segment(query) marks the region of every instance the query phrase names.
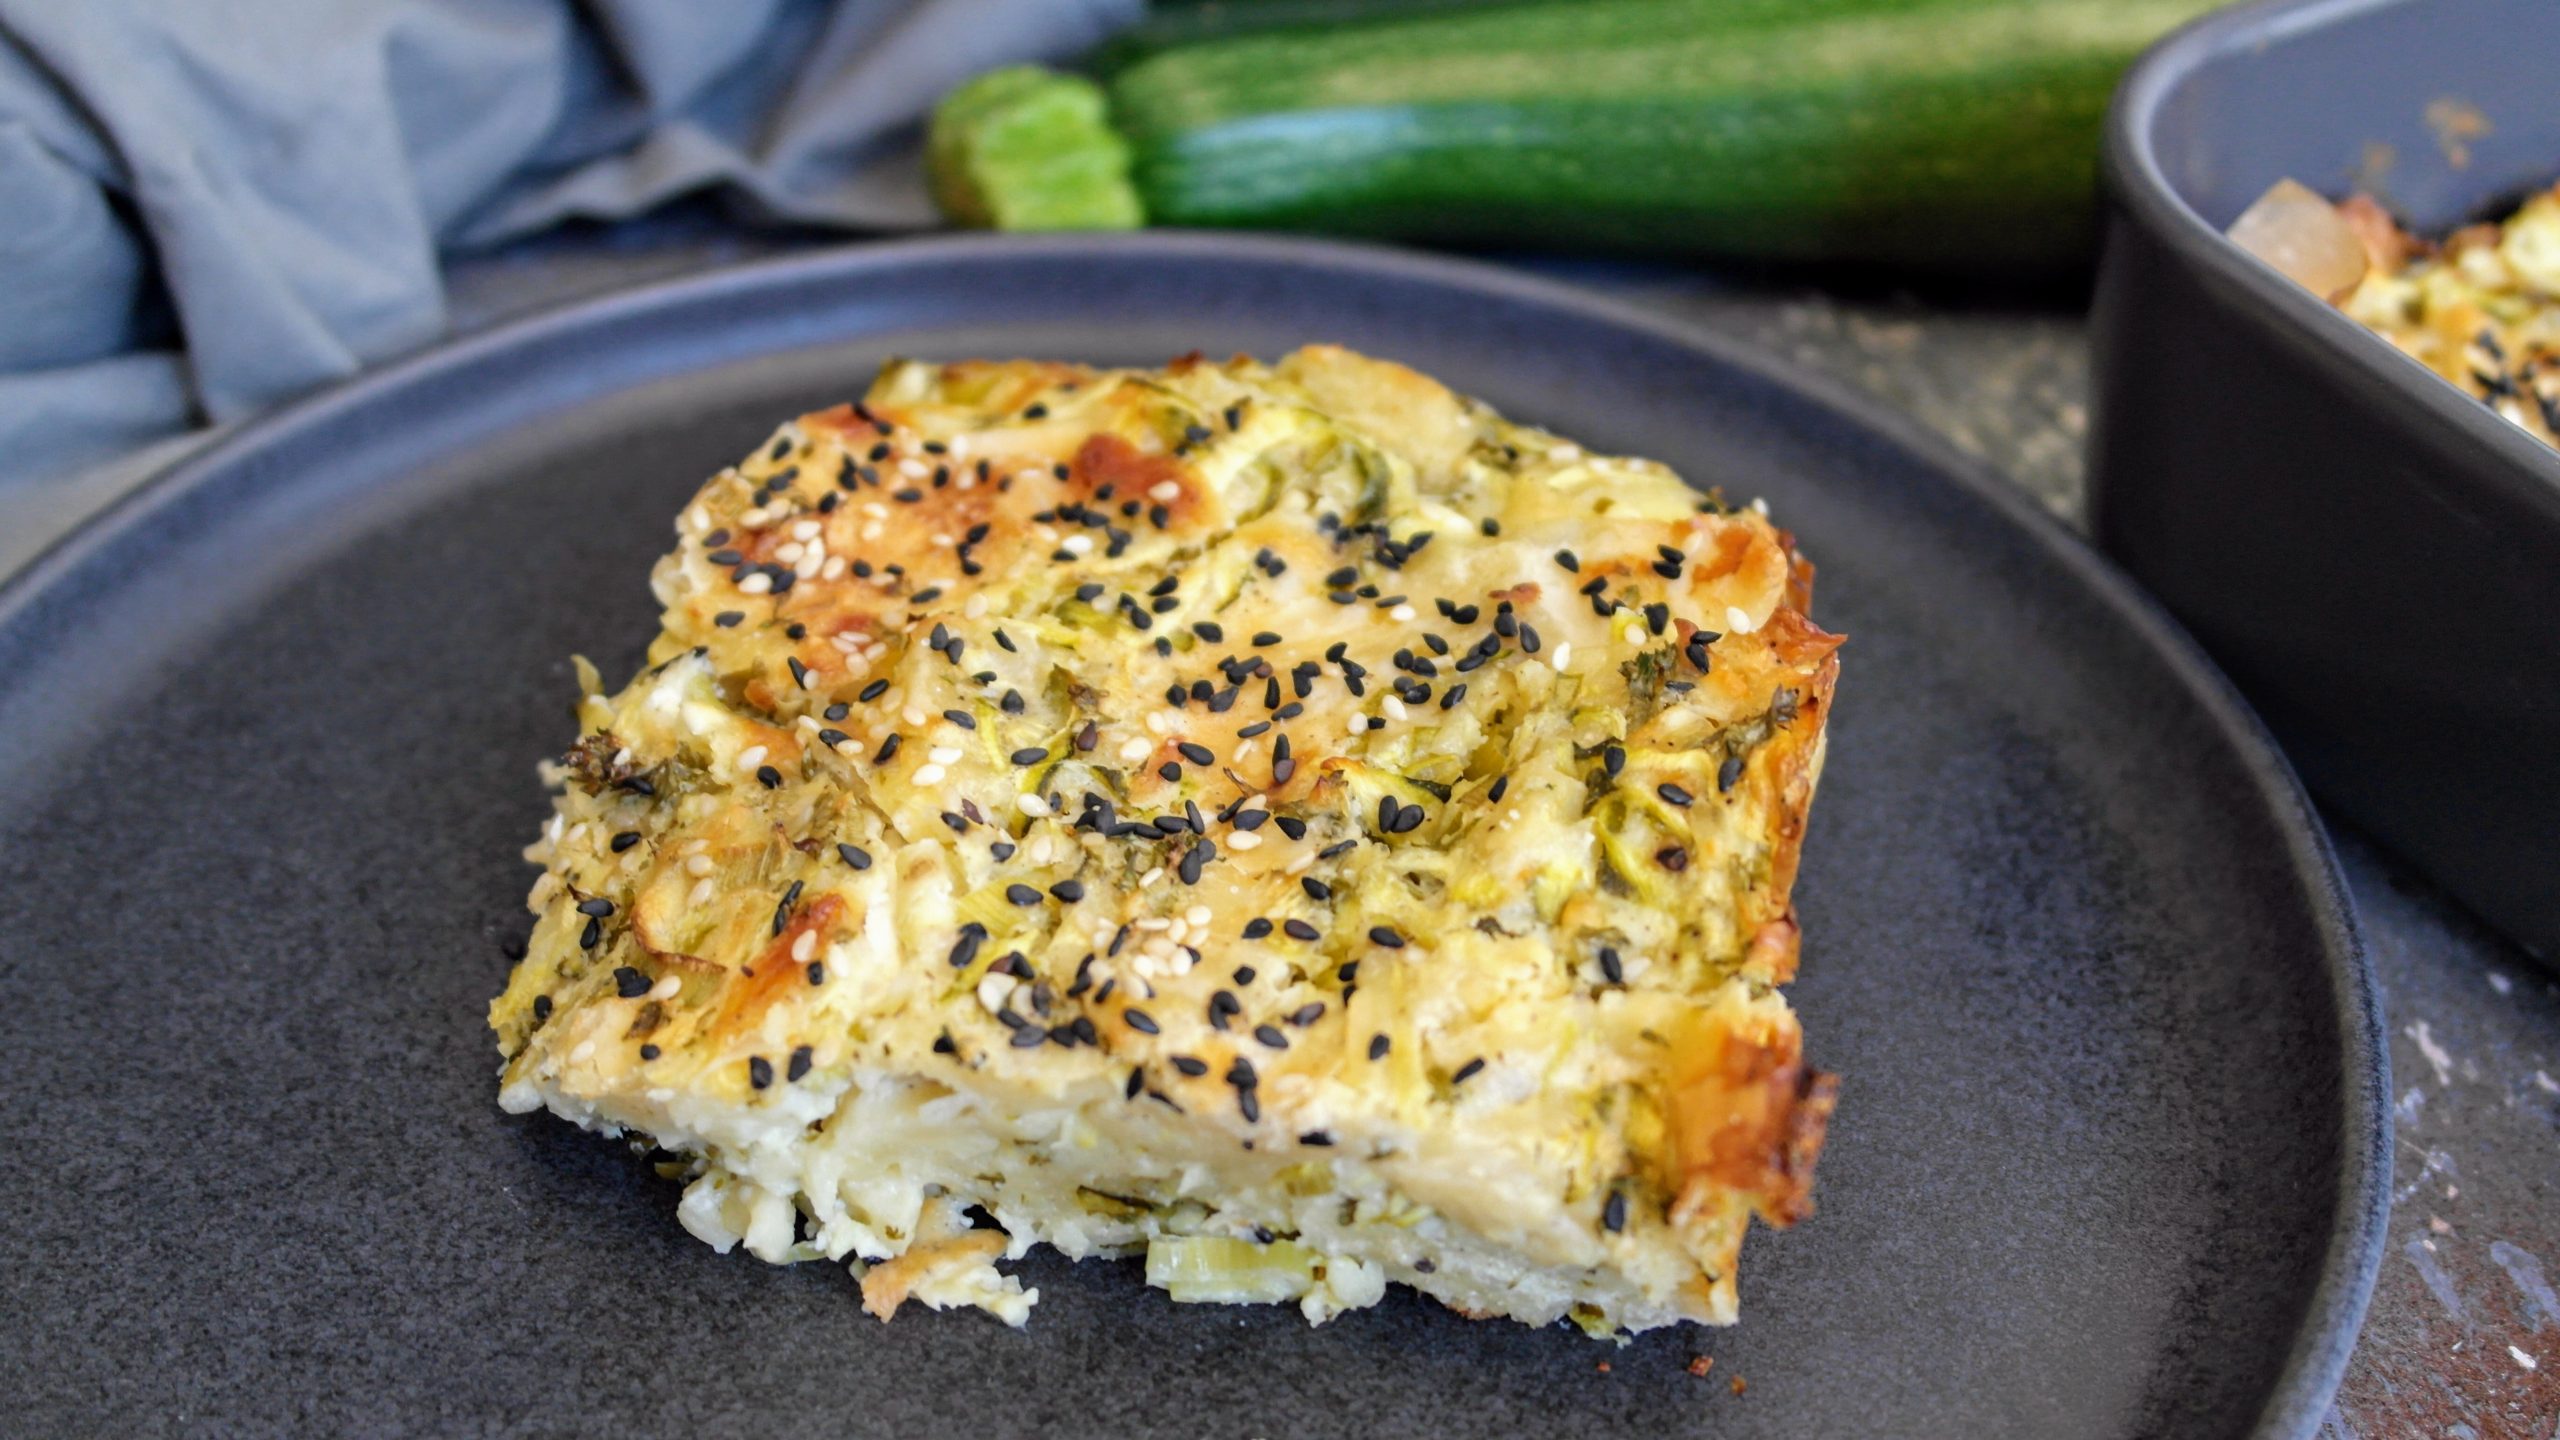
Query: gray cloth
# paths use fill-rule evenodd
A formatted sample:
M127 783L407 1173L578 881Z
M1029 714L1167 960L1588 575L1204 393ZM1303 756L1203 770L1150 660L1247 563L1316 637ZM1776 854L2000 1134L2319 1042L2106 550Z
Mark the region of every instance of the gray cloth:
M1140 0L0 0L0 489L99 461L194 424L224 423L438 337L446 323L438 253L494 244L575 218L625 218L680 195L717 190L746 222L896 231L933 223L916 160L915 121L952 84L998 63L1075 54L1136 15Z

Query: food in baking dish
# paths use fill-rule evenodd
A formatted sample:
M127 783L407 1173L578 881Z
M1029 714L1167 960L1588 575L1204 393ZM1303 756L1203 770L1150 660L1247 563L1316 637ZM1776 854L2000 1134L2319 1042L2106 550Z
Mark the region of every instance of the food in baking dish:
M2434 245L2407 232L2378 202L2360 194L2336 205L2289 180L2273 188L2233 225L2232 238L2340 306L2345 313L2536 438L2560 446L2560 186L2536 195L2502 223L2470 225Z
M890 363L861 402L801 417L700 491L653 577L664 625L639 674L614 693L581 661L580 729L539 842L530 947L490 1014L504 1058L501 1099L683 1156L682 1223L718 1248L852 1262L868 1307L977 1305L1018 1324L1038 1295L995 1264L1044 1243L1071 1255L1144 1254L1146 1278L1181 1300L1295 1302L1312 1321L1377 1301L1392 1279L1466 1312L1610 1332L1735 1317L1737 1253L1752 1214L1781 1227L1801 1217L1834 1086L1806 1063L1782 985L1798 961L1792 889L1841 643L1806 618L1812 570L1760 510L1702 497L1657 463L1597 455L1389 363L1319 346L1271 363L1185 359L1153 372L1042 363Z

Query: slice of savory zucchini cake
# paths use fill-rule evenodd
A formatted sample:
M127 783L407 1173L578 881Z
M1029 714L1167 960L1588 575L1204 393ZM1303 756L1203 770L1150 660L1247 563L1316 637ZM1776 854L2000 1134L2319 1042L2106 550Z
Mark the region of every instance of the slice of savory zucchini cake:
M1465 1312L1612 1332L1736 1316L1735 1263L1751 1214L1782 1227L1801 1217L1834 1086L1801 1060L1798 1024L1778 990L1798 958L1790 897L1840 644L1806 619L1811 569L1760 510L1704 501L1660 464L1594 455L1393 364L1319 346L1270 364L1188 358L1151 373L1032 362L888 365L863 402L804 416L699 492L653 577L664 625L639 676L611 695L582 660L581 737L556 770L557 810L537 844L531 946L490 1013L504 1059L500 1100L688 1156L681 1221L703 1240L771 1260L850 1259L869 1307L977 1305L1018 1324L1037 1297L992 1263L1044 1242L1072 1256L1144 1253L1148 1280L1186 1301L1296 1301L1311 1321L1375 1302L1393 1279Z

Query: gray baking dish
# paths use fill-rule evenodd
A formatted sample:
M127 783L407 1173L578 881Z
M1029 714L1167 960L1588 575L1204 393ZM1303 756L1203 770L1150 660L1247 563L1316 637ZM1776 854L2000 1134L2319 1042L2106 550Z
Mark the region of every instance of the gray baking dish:
M2109 115L2103 169L2106 218L2094 318L2096 379L2090 447L2092 519L2100 543L2169 605L2244 689L2325 803L2388 841L2479 912L2547 960L2560 958L2560 456L2226 240L2223 229L2273 182L2290 177L2335 198L2365 188L2423 235L2503 214L2526 192L2560 178L2560 0L2284 0L2219 13L2164 40L2129 75ZM2441 136L2443 101L2470 107L2488 122L2486 134Z

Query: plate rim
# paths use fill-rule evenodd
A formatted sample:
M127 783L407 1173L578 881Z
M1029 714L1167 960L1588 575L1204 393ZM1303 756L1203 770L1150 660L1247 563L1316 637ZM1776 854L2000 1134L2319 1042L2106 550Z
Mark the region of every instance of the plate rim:
M2324 1420L2358 1339L2386 1243L2393 1141L2389 1123L2389 1060L2379 990L2349 891L2325 828L2281 749L2238 691L2155 598L1984 460L1968 455L1906 413L1758 346L1590 289L1480 260L1372 243L1240 232L1159 231L1026 235L963 233L828 245L649 281L549 305L419 350L281 405L170 464L86 518L0 581L0 636L6 636L54 586L80 581L84 565L167 506L297 432L543 340L725 295L823 281L851 282L925 265L1138 257L1307 267L1356 273L1561 312L1680 346L1801 396L1910 454L2016 528L2160 656L2232 749L2284 839L2288 865L2305 892L2329 980L2342 1057L2338 1219L2327 1240L2307 1316L2250 1432L2262 1440L2310 1440Z

